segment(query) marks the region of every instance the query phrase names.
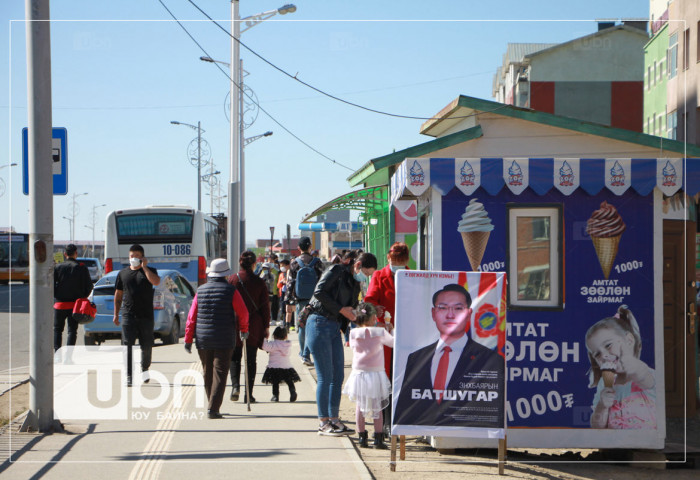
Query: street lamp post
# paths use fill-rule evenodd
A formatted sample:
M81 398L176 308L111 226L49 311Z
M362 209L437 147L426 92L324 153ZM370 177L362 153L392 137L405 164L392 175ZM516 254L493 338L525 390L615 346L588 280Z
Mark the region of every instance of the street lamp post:
M75 240L75 218L77 214L76 209L77 204L76 199L78 196L88 195L88 192L77 194L72 194L72 202L71 206L72 210L71 221L71 227L70 240L72 244Z
M182 122L174 121L169 122L175 125L181 125L189 127L197 131L197 159L192 158L189 160L193 161L196 160L197 172L197 210L201 211L201 184L202 148L202 140L201 135L204 131L201 127L201 123L199 120L196 126Z
M275 10L272 10L240 19L239 14L239 0L231 0L231 30L233 34L231 38L230 85L230 173L230 180L228 192L229 200L229 211L227 227L228 259L230 265L235 265L246 239L241 235L241 222L245 217L242 198L245 179L243 175L243 166L239 170L242 160L241 150L242 136L242 119L239 115L242 91L242 69L240 63L240 52L239 41L241 33L240 22L245 20L246 26L245 31L277 14L286 14L295 12L297 7L289 3ZM236 82L239 87L236 95ZM238 235L233 229L238 228Z
M5 190L5 182L0 177L0 196L1 198L4 194ZM12 164L8 164L0 166L0 170L1 169L8 167L13 167L19 165L16 163L10 163Z
M105 204L98 205L93 205L92 209L91 218L91 226L89 227L92 231L92 235L91 254L93 258L95 255L95 237L96 215L96 209L107 205Z
M73 229L73 219L65 216L62 216L62 218L67 220L69 223L69 242L72 243L73 243L72 233Z
M275 228L274 226L271 226L269 227L271 236L270 249L270 256L272 256L273 250L273 240Z

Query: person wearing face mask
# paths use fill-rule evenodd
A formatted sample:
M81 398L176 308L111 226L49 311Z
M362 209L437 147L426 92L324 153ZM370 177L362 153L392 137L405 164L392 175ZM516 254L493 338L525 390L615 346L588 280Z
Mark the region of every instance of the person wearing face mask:
M154 337L153 287L161 284L156 268L147 266L148 262L144 255L144 250L141 245L135 244L129 248L129 266L120 271L115 282L114 307L113 324L120 326L119 313L123 306L122 321L122 344L130 347L134 345L138 337L141 353L142 378L145 384L151 379L148 372L151 363L152 349ZM132 379L128 376L126 385L130 386Z
M377 268L377 258L370 253L359 254L358 251L349 251L344 255L341 263L330 267L320 278L309 303L311 311L306 322L306 342L314 358L317 375L317 388L316 395L319 423L318 434L329 436L349 435L354 432L339 420L339 411L344 375L344 351L341 332L348 328L348 323L356 318L352 309L358 305L361 283L369 278Z
M375 305L377 309L378 326L384 326L389 332L393 331L395 307L395 273L399 270L408 268L409 256L409 248L405 243L397 242L391 246L387 255L388 264L372 276L364 301ZM388 378L392 380L393 348L384 347L384 353L385 371ZM388 436L391 423L391 400L383 413L384 427L385 432ZM385 318L385 312L389 312L390 318Z
M280 319L281 325L285 327L289 331L293 331L293 323L294 306L288 301L287 288L287 277L290 266L290 261L285 259L280 261L280 271L277 284L280 301Z

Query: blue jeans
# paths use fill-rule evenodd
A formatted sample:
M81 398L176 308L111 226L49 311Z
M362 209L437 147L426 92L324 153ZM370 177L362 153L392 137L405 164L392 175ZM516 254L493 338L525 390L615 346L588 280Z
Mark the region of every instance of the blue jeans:
M341 331L338 322L312 313L307 320L306 327L306 343L314 357L317 379L317 388L316 395L318 414L319 418L337 418L339 414L339 408L341 399L342 385L344 378L344 354Z
M298 339L300 347L300 356L305 359L310 359L310 352L305 340L306 340L306 327L301 327L299 324L299 320L301 312L305 306L309 303L310 300L298 300L296 307L296 326L298 334ZM308 325L308 318L307 323Z

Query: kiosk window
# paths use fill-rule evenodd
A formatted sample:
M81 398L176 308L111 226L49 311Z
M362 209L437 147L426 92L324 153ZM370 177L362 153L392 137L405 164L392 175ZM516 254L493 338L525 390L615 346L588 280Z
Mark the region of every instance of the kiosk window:
M509 305L513 307L554 308L562 308L562 263L561 206L508 205L508 275Z

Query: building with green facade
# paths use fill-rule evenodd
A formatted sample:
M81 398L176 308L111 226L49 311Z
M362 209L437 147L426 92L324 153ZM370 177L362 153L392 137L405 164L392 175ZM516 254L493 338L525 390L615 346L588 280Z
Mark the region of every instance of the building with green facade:
M652 28L658 28L644 48L644 60L645 64L644 85L643 133L658 136L675 139L675 129L674 114L667 114L667 79L677 71L675 61L669 61L669 59L675 60L675 56L669 55L669 27L666 21L661 27L656 21Z

